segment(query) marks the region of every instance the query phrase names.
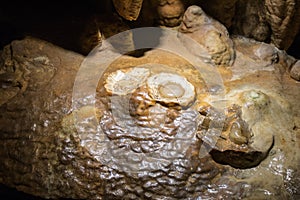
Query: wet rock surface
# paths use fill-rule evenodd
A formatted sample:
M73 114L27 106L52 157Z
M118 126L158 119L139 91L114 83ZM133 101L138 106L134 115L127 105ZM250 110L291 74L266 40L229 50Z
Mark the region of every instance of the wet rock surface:
M251 199L255 198L290 199L299 197L299 130L300 125L299 104L300 95L297 77L297 60L271 45L240 37L230 38L224 26L215 21L199 28L199 16L190 20L192 37L204 36L203 31L212 29L225 38L227 57L222 55L220 65L213 55L218 52L210 51L208 46L202 45L196 55L199 66L195 66L183 57L169 51L155 48L138 57L123 55L116 58L99 78L94 68L88 68L88 73L92 76L82 76L83 65L98 66L104 58L97 58L96 52L100 52L104 49L96 49L85 59L80 55L60 48L41 40L30 38L13 42L2 50L0 60L0 159L0 183L16 188L27 193L46 198L100 199L138 199L237 198ZM97 82L92 96L86 90L96 76ZM182 33L174 32L183 46L188 44L182 38ZM198 52L208 52L212 54L210 62ZM213 34L207 45L218 36Z
M174 136L179 137L178 129L195 128L195 119L198 115L198 131L205 130L205 118L221 116L208 109L214 107L216 97L208 95L205 87L197 88L203 83L190 64L174 55L160 50L153 50L141 58L133 58L126 56L115 63L111 71L120 67L119 62L124 67L145 64L151 60L171 66L173 70L187 78L196 88L197 99L209 106L196 106L198 112L194 112L175 109L175 116L169 120L176 120L176 116L187 116L179 119L177 130L159 145L150 146L149 140L143 143L144 136L139 135L138 146L131 138L136 138L135 132L124 132L124 127L118 128L116 122L110 124L110 120L116 120L116 115L110 118L109 109L104 113L102 107L86 107L77 111L71 109L71 95L74 79L83 57L56 47L45 42L31 38L20 41L16 41L2 51L1 68L2 79L1 98L1 147L0 156L2 161L0 166L1 182L24 192L48 198L58 198L93 199L97 198L116 199L126 198L131 199L158 199L165 198L176 199L200 197L225 198L230 192L230 197L250 199L254 197L281 199L282 195L286 198L296 198L299 193L298 178L299 141L298 84L286 73L280 74L275 65L264 66L264 61L258 61L250 55L238 51L236 64L230 69L220 68L227 90L225 98L229 105L224 113L227 118L221 134L210 154L202 155L201 147L211 145L192 131L189 137L184 130L184 138L189 140L187 148L181 149L180 143L174 143ZM92 133L83 139L74 125L74 113L78 113L87 119L96 112L109 139L117 144L97 151L106 151L115 156L114 164L101 163L97 157L97 152L90 151L97 140L97 133ZM143 95L142 102L134 100L134 111L148 97ZM255 165L250 165L246 162L256 157L261 158ZM252 66L250 71L246 70L251 61L256 62L258 67ZM262 136L272 139L269 144L266 138L261 144L254 141L260 141ZM137 90L133 97L138 99L143 90ZM123 104L114 104L122 114ZM250 145L256 152L246 151L245 146ZM235 45L244 45L242 39L237 39ZM151 170L147 162L158 165ZM132 163L138 163L134 167L131 171ZM108 98L105 94L99 99ZM264 156L260 157L257 152L261 152ZM82 123L84 129L89 127ZM137 157L132 157L134 151ZM149 161L149 151L152 157ZM279 195L277 187L281 188ZM149 107L153 105L150 100ZM153 141L158 141L154 136ZM264 173L263 177L258 174ZM186 66L184 70L181 66Z

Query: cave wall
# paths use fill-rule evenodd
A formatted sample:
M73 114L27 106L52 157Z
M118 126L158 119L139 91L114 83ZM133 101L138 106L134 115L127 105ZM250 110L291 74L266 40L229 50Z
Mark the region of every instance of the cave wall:
M22 38L27 35L35 36L53 43L60 46L77 52L81 52L78 42L80 35L84 30L85 24L88 24L92 17L96 15L107 15L100 20L108 19L111 14L116 12L110 0L98 1L94 0L90 0L82 2L56 1L47 2L45 5L35 0L23 1L12 0L4 3L0 8L0 47L2 48L13 40ZM207 13L223 23L229 30L232 34L240 34L267 42L273 41L277 45L283 49L285 49L293 55L299 58L299 54L295 49L299 44L299 27L299 7L299 0L290 1L278 7L277 14L281 19L275 23L280 24L276 34L285 34L286 36L280 39L272 37L265 33L273 31L271 19L276 17L268 14L266 6L260 1L229 0L220 2L220 0L207 1L197 0L184 1L184 7L194 4L200 5ZM124 21L130 28L155 25L155 17L157 14L155 3L145 0L139 18L135 21ZM278 1L273 5L281 5ZM261 31L265 31L264 35ZM260 13L267 12L264 14Z

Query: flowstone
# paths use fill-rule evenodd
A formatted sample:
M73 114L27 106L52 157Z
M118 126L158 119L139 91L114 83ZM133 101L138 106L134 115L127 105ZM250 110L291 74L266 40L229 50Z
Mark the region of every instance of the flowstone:
M198 65L173 52L157 48L153 48L139 57L118 54L116 50L106 52L107 46L96 48L85 60L81 55L65 50L41 40L29 38L13 42L4 48L0 55L0 157L0 183L16 188L21 191L45 198L102 199L179 199L208 198L219 199L223 198L244 199L290 199L299 197L300 190L299 186L300 104L299 82L293 79L299 67L297 60L273 46L242 37L225 37L232 45L229 52L235 52L234 60L218 66L215 62L207 62L207 58L195 54ZM173 32L173 41L167 40L167 44L172 45L177 37L179 44L174 49L185 48L187 53L191 50L184 39L183 33ZM105 70L103 60L113 55L119 55ZM96 76L96 85L91 95L85 87L89 88ZM87 71L89 76L83 76L82 69L84 65L90 66ZM199 52L208 52L207 46L201 46L200 40ZM193 39L195 48L199 41ZM104 52L105 57L96 57ZM100 70L105 73L98 75ZM162 34L160 40L166 35Z

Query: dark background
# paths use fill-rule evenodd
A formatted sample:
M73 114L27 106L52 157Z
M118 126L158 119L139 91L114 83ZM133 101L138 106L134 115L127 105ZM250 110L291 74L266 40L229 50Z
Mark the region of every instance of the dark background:
M20 192L15 189L10 188L4 185L0 184L0 199L3 200L44 200L44 199L29 195L22 192Z
M0 6L0 50L6 45L10 43L13 40L22 38L27 35L34 36L48 41L67 49L76 51L77 49L73 44L78 34L78 26L82 24L90 15L102 13L109 8L113 9L110 0L88 0L76 2L77 1L46 1L48 0L40 1L26 0L22 1L10 0L5 3L1 1ZM0 184L0 199L7 200L5 199L26 200L39 200L40 198L29 195ZM299 49L300 45L300 35L299 33L294 42L287 52L291 55L299 59L300 59L300 53Z
M287 52L288 54L293 56L298 59L300 59L300 34L298 31L298 34L293 43L290 47Z
M18 0L10 0L4 4L0 2L0 49L11 42L12 40L21 39L25 36L33 36L45 40L69 50L77 51L75 43L77 41L85 23L93 14L103 13L110 5L109 4L110 0L94 0L74 1L64 0L60 1L56 0L52 1L42 0L44 1L26 0L22 1Z
M0 5L0 49L11 42L13 40L22 38L27 35L33 36L45 40L69 50L79 51L74 43L78 40L78 36L81 29L85 22L92 15L106 12L114 9L111 3L111 0L87 0L83 1L65 0L58 1L58 0L49 1L25 0L22 1L18 0L10 0L5 3L1 2ZM291 47L287 50L288 54L300 59L300 53L299 49L300 45L300 35L299 33Z

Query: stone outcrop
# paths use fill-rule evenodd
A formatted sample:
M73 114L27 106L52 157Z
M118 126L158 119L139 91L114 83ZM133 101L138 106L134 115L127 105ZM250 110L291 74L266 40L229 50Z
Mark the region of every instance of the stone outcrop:
M114 0L115 8L124 19L135 20L139 14L143 15L143 12L147 13L145 21L153 21L157 19L159 24L171 27L178 26L182 18L184 9L193 4L201 6L206 13L219 21L232 30L233 33L256 39L256 40L264 42L270 42L280 49L287 50L290 46L299 32L300 24L300 0L290 0L286 1L280 0L272 1L268 0L262 1L256 0L252 1L242 0L228 0L224 1L220 0L205 1L201 0L191 0L187 1L177 0L165 0L146 2L143 8L141 8L143 1L120 1Z
M4 48L0 56L0 183L34 195L47 198L100 199L154 199L221 198L264 198L283 199L296 198L300 191L298 166L300 140L299 89L299 61L272 45L241 37L229 37L223 25L210 19L212 23L206 25L224 37L234 52L234 61L218 65L214 56L213 62L207 62L207 53L203 56L201 52L211 53L209 43L205 45L202 40L183 40L190 33L203 36L206 29L199 29L199 16L190 15L189 23L185 22L188 28L196 28L192 32L182 33L159 30L156 47L137 57L129 56L136 54L120 55L128 49L118 45L132 36L127 34L119 40L112 38L110 43L104 43L93 51L85 58L80 55L35 38L27 38L13 42ZM105 64L110 57L115 58L106 69ZM172 49L163 50L164 45L170 45ZM138 40L138 32L133 32L133 37ZM171 35L165 42L165 32ZM153 41L143 35L142 40Z

